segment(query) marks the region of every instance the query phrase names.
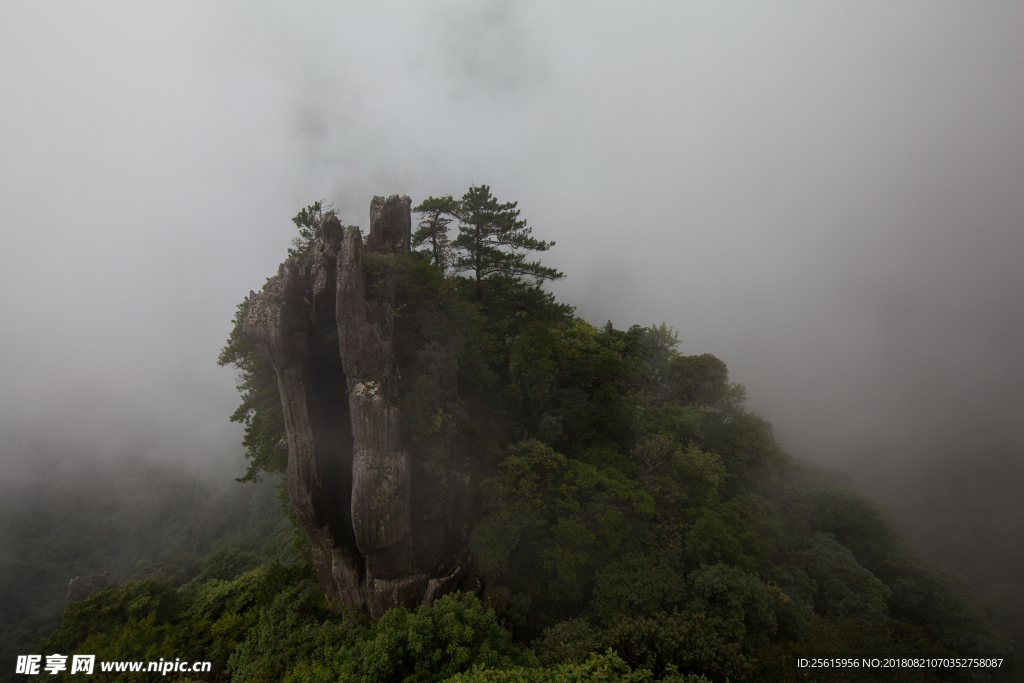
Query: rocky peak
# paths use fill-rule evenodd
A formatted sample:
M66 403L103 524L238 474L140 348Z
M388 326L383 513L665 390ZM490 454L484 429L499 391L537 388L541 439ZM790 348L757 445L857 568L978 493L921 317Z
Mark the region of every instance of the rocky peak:
M259 293L251 293L244 331L259 353L271 362L277 374L288 435L288 491L293 508L310 541L319 582L330 603L367 610L376 619L392 606L425 604L454 588L465 569L459 564L467 546L464 536L453 531L451 504L454 477L427 479L417 475L417 455L402 441L402 416L393 364L394 302L392 259L410 248L411 202L409 196L374 197L370 209L370 231L365 243L358 227L342 227L335 216L328 217L320 227L321 240L302 264L289 260L280 265L279 276Z
M366 246L368 250L386 254L393 254L409 251L411 240L411 199L407 196L392 195L386 198L375 196L371 202L370 211L370 228Z

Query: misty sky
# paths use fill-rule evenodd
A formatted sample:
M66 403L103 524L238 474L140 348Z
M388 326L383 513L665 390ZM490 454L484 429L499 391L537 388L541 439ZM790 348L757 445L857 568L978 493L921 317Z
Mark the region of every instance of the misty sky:
M373 194L460 195L472 184L488 183L500 201L516 200L538 237L558 242L543 260L568 274L553 290L593 324L667 323L681 332L684 353L714 352L748 388L751 408L771 420L784 447L796 457L848 465L863 457L910 458L911 444L937 443L972 425L997 423L1020 434L1024 404L1024 2L865 2L461 3L1 3L0 27L0 455L8 470L43 451L72 456L129 451L193 461L240 459L241 429L226 420L237 403L233 371L215 366L237 303L275 271L294 232L289 217L317 198L332 200L343 222L366 228Z

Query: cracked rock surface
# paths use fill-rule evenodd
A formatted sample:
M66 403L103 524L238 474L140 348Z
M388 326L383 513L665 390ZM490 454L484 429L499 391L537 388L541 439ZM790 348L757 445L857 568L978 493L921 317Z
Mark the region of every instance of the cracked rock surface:
M392 262L395 255L409 250L411 230L410 197L394 195L374 198L370 208L371 226L365 242L358 227L342 227L336 217L326 217L319 227L319 239L304 262L282 262L277 278L251 297L243 331L262 356L270 361L276 371L288 436L288 491L296 516L310 541L319 583L330 604L363 609L376 619L393 606L426 604L455 588L466 569L458 564L465 553L466 540L452 529L452 479L422 478L417 475L417 454L403 441L401 405L397 390L393 343L395 319Z

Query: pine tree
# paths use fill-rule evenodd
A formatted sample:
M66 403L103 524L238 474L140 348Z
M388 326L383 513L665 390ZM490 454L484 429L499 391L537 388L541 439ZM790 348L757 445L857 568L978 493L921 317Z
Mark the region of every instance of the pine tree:
M448 226L453 221L458 210L458 203L451 195L438 198L429 197L413 209L422 219L418 224L419 229L412 236L412 247L417 247L429 241L434 265L438 266L443 269L447 267L451 258L452 249L448 235Z
M452 243L456 251L453 266L455 271L473 273L476 301L483 301L485 287L489 279L503 278L513 280L530 277L538 287L543 281L560 279L565 276L555 269L543 266L537 261L526 261L529 251L545 251L555 244L531 237L532 229L518 217L517 201L502 204L492 196L488 185L472 186L458 203L456 215L460 222L460 234Z

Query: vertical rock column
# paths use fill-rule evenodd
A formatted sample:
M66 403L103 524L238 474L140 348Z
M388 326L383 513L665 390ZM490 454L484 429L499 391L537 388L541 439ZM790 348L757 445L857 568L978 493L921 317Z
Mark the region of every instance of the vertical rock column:
M351 515L357 546L366 559L368 608L374 618L397 604L418 603L429 577L415 571L411 530L410 487L410 459L402 444L400 410L397 403L393 365L394 294L391 277L393 256L408 249L411 231L410 198L393 195L386 199L375 196L370 209L371 225L365 248L358 228L347 228L337 266L336 313L340 354L346 373L353 434L353 447Z
M329 602L362 608L365 601L362 588L361 556L356 545L348 508L351 494L351 436L347 392L336 388L345 386L344 371L333 347L337 338L333 307L325 307L323 290L334 283L334 267L342 234L335 218L333 225L324 225L325 242L306 266L288 260L279 267L278 277L258 293L250 292L249 307L243 330L260 354L271 362L276 372L288 438L288 488L291 504L309 540L320 586Z
M262 356L271 362L277 375L288 436L288 491L297 518L309 539L320 585L330 603L365 609L376 619L392 606L425 604L453 588L460 575L459 551L451 546L451 484L421 481L416 497L412 457L403 444L400 407L394 363L394 293L392 275L394 257L410 248L411 221L409 196L374 197L370 210L371 226L365 245L358 227L343 228L334 216L325 219L318 228L318 240L303 262L287 261L280 266L278 278L250 297L244 332Z

